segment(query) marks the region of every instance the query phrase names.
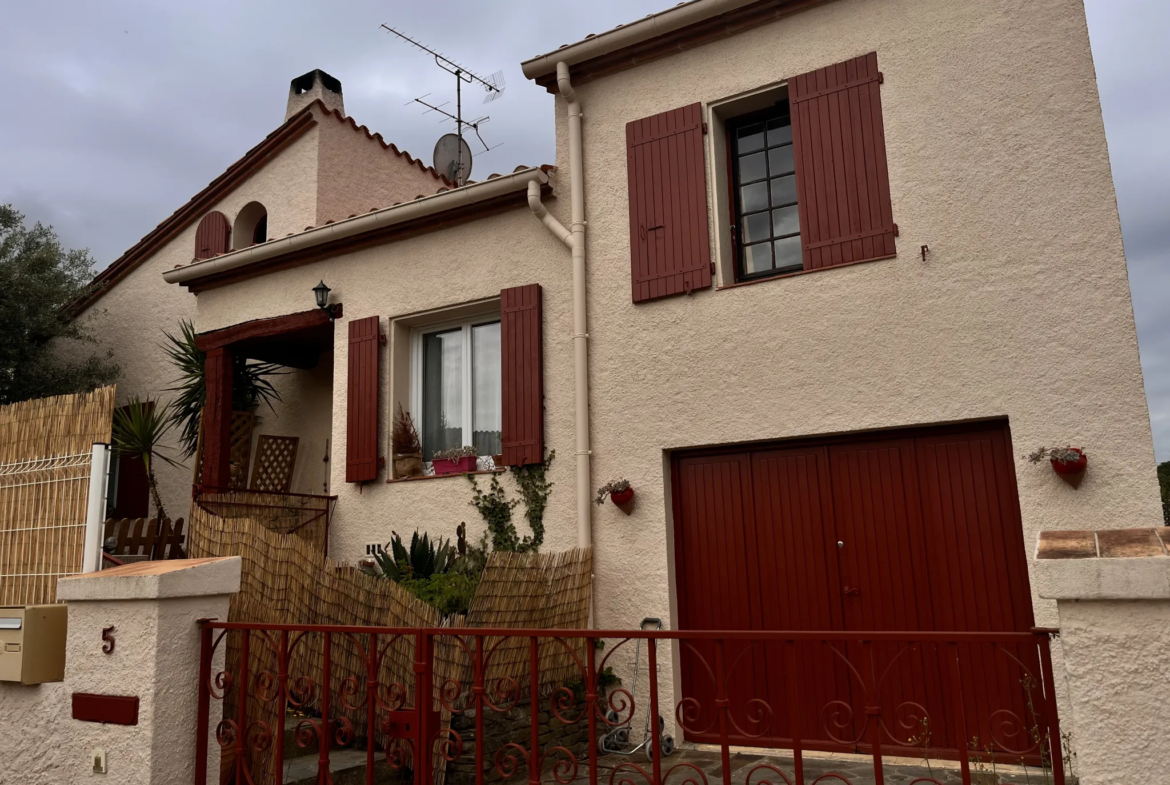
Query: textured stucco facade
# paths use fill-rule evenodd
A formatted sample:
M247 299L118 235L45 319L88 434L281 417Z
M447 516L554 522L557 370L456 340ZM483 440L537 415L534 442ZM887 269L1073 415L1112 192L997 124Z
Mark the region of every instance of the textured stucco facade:
M1008 419L1026 543L1044 526L1111 528L1157 525L1161 520L1152 446L1119 224L1083 9L1079 0L963 4L924 0L837 0L778 21L576 87L584 112L584 141L593 485L626 476L639 493L631 517L608 505L594 510L595 623L599 628L634 628L644 616L676 619L669 478L672 450L995 418ZM635 306L631 301L625 123L700 100L708 108L869 51L877 51L894 220L901 229L893 259L731 288L718 230L719 202L711 197L716 288ZM449 538L462 520L474 535L482 529L466 480L456 478L358 486L344 483L346 372L345 321L377 314L391 342L383 358L381 450L389 455L385 425L403 386L399 320L417 321L419 313L492 298L504 287L540 282L544 290L545 443L559 455L550 475L556 486L546 516L548 550L575 545L571 277L568 254L525 209L519 210L206 291L198 297L199 330L302 310L308 290L323 278L346 309L334 335L331 485L339 500L331 534L331 556L356 561L370 544L417 528ZM1089 471L1077 489L1024 458L1035 446L1072 443L1090 455ZM568 153L565 102L557 97L557 199L546 199L551 212L568 224ZM1032 578L1037 624L1056 625L1056 603L1041 599ZM709 196L726 186L712 175Z
M648 615L670 616L669 451L679 448L1001 417L1009 419L1026 541L1048 520L1075 521L1094 527L1152 525L1160 519L1152 450L1119 226L1083 11L1077 0L956 4L922 0L879 3L839 0L735 36L581 85L589 252L590 390L595 483L626 475L639 491L637 509L629 519L609 506L596 510L597 624L624 627ZM692 102L716 103L867 51L878 52L894 218L901 230L896 259L632 305L624 131L626 122ZM199 329L300 310L310 286L324 277L351 319L378 313L384 320L493 296L501 287L536 282L545 287L546 443L559 452L548 546L571 544L572 382L568 256L523 209L461 226L204 292L199 298ZM449 535L458 521L474 517L465 485L452 479L348 489L335 461L332 487L341 495L333 544L337 557L354 558L401 516ZM1091 455L1089 473L1077 490L1022 457L1038 444L1079 444ZM337 340L333 390L334 454L344 449L345 347ZM568 191L564 104L558 97L558 194ZM1055 622L1053 606L1037 602L1037 622ZM564 197L549 207L567 223Z

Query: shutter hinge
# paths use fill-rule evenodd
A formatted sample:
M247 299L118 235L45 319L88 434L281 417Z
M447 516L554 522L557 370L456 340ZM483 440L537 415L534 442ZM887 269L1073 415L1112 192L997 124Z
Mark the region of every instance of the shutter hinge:
M708 124L705 120L702 124L702 131L703 135L707 135L708 133Z
M385 346L388 342L386 335L379 332L378 339L379 344Z
M893 235L896 237L900 236L899 228L897 223L893 223Z
M384 456L379 456L377 462L380 469L386 467L386 461Z
M712 262L710 262L710 274L714 276L716 272L715 264L712 260Z
M879 84L884 84L884 73L879 71L877 80Z

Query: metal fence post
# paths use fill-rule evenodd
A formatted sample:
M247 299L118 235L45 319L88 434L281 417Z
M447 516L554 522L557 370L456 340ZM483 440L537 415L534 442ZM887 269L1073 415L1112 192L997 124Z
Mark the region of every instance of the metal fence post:
M208 735L208 727L210 715L210 695L209 686L212 652L212 630L205 625L205 620L200 620L200 661L198 675L196 744L194 768L195 772L195 785L206 785L207 775Z
M92 452L83 556L81 571L85 573L96 572L101 568L102 541L102 531L106 509L110 462L110 445L103 443L94 443Z

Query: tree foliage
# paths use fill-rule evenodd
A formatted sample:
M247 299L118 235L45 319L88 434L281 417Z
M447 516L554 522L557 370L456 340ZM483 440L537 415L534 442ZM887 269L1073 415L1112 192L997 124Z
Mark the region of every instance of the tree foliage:
M72 304L89 292L94 274L94 261L86 249L64 249L52 228L38 223L26 227L24 216L10 205L0 205L0 334L4 339L0 344L0 404L48 396L83 392L116 381L119 367L112 361L112 351L103 355L87 350L86 344L96 344L86 320L73 318Z

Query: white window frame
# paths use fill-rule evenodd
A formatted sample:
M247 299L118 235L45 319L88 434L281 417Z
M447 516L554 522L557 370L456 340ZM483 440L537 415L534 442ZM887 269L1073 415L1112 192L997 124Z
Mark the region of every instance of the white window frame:
M501 322L500 312L480 314L474 317L460 320L434 323L412 329L410 339L410 411L415 412L419 423L424 421L423 402L423 337L428 334L451 331L458 328L462 330L462 388L463 414L461 426L463 436L461 446L471 444L469 435L473 434L473 420L474 406L472 384L472 327ZM424 455L424 462L430 464L430 457ZM491 456L480 456L481 460Z

